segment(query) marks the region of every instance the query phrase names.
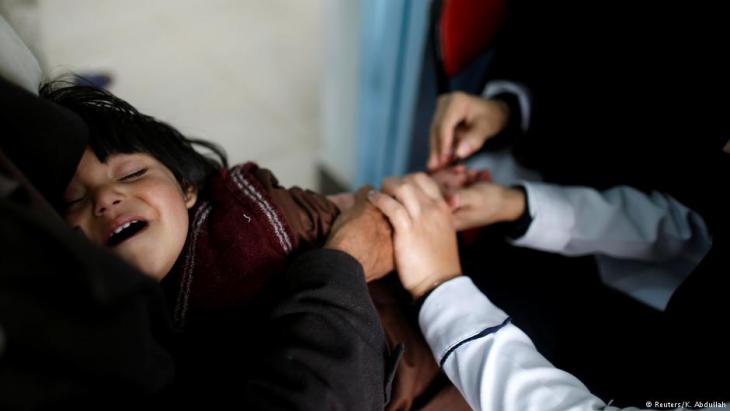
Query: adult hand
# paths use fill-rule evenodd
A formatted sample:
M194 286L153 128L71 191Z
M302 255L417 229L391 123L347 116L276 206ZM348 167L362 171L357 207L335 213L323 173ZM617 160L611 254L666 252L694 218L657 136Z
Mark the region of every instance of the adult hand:
M351 192L343 192L341 193L326 195L327 199L334 203L338 208L342 212L350 209L354 205L355 201L355 194Z
M452 209L454 225L458 231L488 225L499 222L512 221L518 219L525 209L525 196L521 190L486 182L479 182L452 192L449 197L449 204Z
M486 99L461 92L455 92L440 96L431 126L429 141L430 154L427 166L428 170L435 170L446 166L454 159L462 159L468 157L480 148L487 139L494 136L505 128L509 115L509 109L507 104L501 101L492 99Z
M355 193L353 205L338 216L330 232L325 248L336 249L348 253L360 262L365 273L365 278L368 282L382 277L394 269L392 231L384 215L367 200L367 193L373 189L367 186L361 188Z
M451 218L451 210L444 200L435 181L422 172L402 177L386 178L382 183L383 193L372 191L369 200L387 216L394 230L393 240L396 266L400 280L405 289L415 298L419 298L440 283L462 274L458 255L456 235Z

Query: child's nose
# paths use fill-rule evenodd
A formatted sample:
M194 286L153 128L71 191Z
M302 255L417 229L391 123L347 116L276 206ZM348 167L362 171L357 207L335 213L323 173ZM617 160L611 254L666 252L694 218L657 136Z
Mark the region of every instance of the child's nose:
M122 203L122 196L119 194L111 190L103 190L98 193L95 206L95 215L100 216L109 211L109 210Z

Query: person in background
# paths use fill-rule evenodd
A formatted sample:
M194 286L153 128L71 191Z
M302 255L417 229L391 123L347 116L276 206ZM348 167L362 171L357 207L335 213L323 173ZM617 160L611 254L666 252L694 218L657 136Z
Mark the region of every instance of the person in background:
M474 410L618 410L592 393L578 378L556 367L540 354L528 336L513 323L509 316L484 295L462 271L458 253L456 232L451 208L443 197L439 185L426 174L416 174L383 180L381 192L371 191L369 198L388 218L392 225L396 265L401 282L420 307L419 324L437 360ZM729 233L723 229L718 235L711 251L673 297L665 317L644 331L662 344L653 347L655 354L647 354L636 369L627 370L626 377L633 379L638 372L643 400L629 405L650 408L724 407L730 396L730 391L722 375L730 364L727 342L715 325L727 322L726 294L729 289L726 273L730 267L730 260L725 236ZM604 338L610 341L629 340L642 345L641 339L607 328ZM576 323L572 325L579 331L585 324ZM580 343L588 345L593 342L584 338ZM482 257L487 261L492 257L488 252ZM608 303L604 308L612 310Z
M546 3L509 1L506 30L500 36L490 78L481 97L455 92L441 97L431 127L429 168L433 171L465 159L469 167L491 169L493 182L451 188L450 200L458 230L484 226L481 243L461 247L463 261L479 287L499 306L508 311L548 359L578 377L602 397L631 401L643 395L641 380L622 377L662 340L645 336L646 325L661 322L672 297L710 249L724 210L717 206L715 188L723 183L716 152L727 140L727 78L720 52L725 26L716 20L724 14L702 7L677 7L650 2L641 5L613 3L609 6L569 1ZM603 338L608 328L634 338L617 342ZM492 259L483 260L485 250L494 250ZM577 323L585 324L580 330L571 325Z

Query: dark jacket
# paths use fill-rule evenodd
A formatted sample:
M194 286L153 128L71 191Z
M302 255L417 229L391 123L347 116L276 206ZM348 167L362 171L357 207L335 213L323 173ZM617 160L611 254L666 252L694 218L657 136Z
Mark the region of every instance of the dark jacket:
M672 4L655 0L641 1L588 2L575 0L547 2L528 0L509 0L507 4L508 15L505 27L499 37L490 79L505 79L523 83L531 92L530 126L527 134L516 137L515 156L525 165L539 171L547 181L563 185L584 185L602 190L617 185L629 185L645 191L656 190L668 193L689 207L701 213L712 227L716 216L713 196L706 193L715 183L710 178L717 174L713 160L730 135L730 123L727 118L730 83L726 74L730 67L723 53L729 33L724 6L710 3Z

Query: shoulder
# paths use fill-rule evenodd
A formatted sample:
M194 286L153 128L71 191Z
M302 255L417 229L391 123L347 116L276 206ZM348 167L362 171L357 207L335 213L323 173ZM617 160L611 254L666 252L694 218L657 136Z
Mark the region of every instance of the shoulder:
M246 162L221 171L222 183L225 187L225 191L233 193L236 196L258 204L268 204L267 208L275 206L276 202L272 199L271 194L274 189L280 188L278 181L271 171L261 167L257 164L253 162ZM221 187L216 188L214 183L214 192L219 191Z
M233 180L245 180L260 189L265 190L279 186L278 180L270 170L260 167L256 162L248 162L231 167L228 172Z

